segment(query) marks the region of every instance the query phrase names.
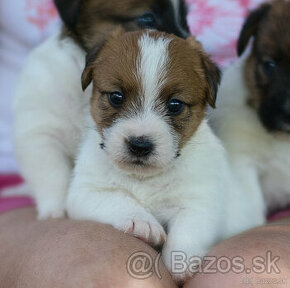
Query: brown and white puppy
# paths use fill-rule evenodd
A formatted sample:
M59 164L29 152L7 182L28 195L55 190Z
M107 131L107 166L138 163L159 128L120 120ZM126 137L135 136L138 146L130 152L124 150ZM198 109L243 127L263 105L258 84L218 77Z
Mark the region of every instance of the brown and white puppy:
M183 1L174 0L55 0L56 5L65 24L65 33L59 33L51 38L33 52L24 70L19 84L15 102L15 145L17 157L24 177L29 185L36 200L39 218L60 217L64 215L65 209L65 200L80 136L80 132L86 115L91 93L90 89L84 94L81 87L80 79L85 63L86 50L88 51L96 44L100 45L115 28L120 25L127 30L139 30L145 28L165 31L186 38L189 33L186 21L186 9Z
M220 100L213 123L218 134L224 142L230 153L231 158L242 182L247 191L252 194L253 201L256 202L257 212L263 217L266 211L282 208L290 204L290 32L290 1L280 0L265 3L249 15L243 27L238 43L238 52L241 56L253 36L253 44L249 54L226 71L220 92Z
M214 106L220 76L218 69L203 50L200 44L192 38L184 40L175 36L159 32L149 31L124 33L120 31L111 37L101 49L90 54L82 79L84 90L93 81L93 96L91 100L91 112L77 159L67 203L67 211L70 218L97 221L111 225L120 230L133 235L155 246L161 245L165 242L162 253L164 262L177 280L185 280L187 276L193 273L196 266L190 264L199 257L203 257L216 242L257 224L253 218L254 212L231 174L222 145L210 129L205 118L207 104Z

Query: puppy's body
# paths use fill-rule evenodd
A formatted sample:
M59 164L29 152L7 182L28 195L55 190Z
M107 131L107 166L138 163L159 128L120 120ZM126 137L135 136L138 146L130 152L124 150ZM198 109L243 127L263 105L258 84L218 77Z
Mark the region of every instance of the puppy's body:
M64 204L73 165L80 139L80 135L83 128L88 110L90 96L90 89L85 93L81 90L80 79L85 61L85 52L70 38L60 40L58 34L40 46L31 54L20 80L14 104L15 117L14 132L16 155L22 167L23 176L28 182L36 199L40 218L53 217L61 217L64 212Z
M156 246L164 243L163 258L168 268L172 270L172 252L185 252L188 262L192 256L204 256L214 244L224 238L261 223L250 204L250 198L240 190L228 166L225 152L219 140L215 137L204 118L206 102L214 103L215 94L219 73L195 40L183 40L166 34L150 32L124 34L108 41L95 60L89 63L83 75L84 88L94 79L94 90L91 105L91 113L77 160L67 203L67 211L71 218L97 221L108 224L142 239ZM182 104L183 109L172 115L169 103ZM122 105L112 102L117 96L122 98ZM175 276L184 279L185 272ZM163 227L167 228L168 237L165 242L166 234ZM152 146L148 151L148 140ZM123 91L113 93L109 91ZM108 70L107 66L114 67Z
M290 22L289 18L290 8L290 2L278 0L264 4L250 14L243 28L239 39L238 50L240 56L244 51L252 35L254 39L253 46L249 55L235 64L226 71L219 93L218 108L214 114L212 122L218 135L223 141L230 155L231 160L245 189L251 193L258 213L265 218L266 210L270 211L286 207L290 204L290 138L289 134L290 120L290 87L289 83L290 75L290 40L289 36Z
M241 60L224 72L223 80L219 92L216 111L212 114L211 121L212 125L217 134L222 140L229 154L232 164L240 179L243 189L251 194L251 200L254 204L257 212L261 218L265 217L266 209L266 205L271 210L283 207L290 203L290 180L289 176L290 166L290 137L282 134L272 134L268 132L262 124L255 110L246 104L250 96L250 92L245 84L244 76L245 60Z
M146 28L159 29L185 37L189 34L186 22L186 13L183 1L169 0L132 0L128 1L78 0L74 1L60 0L55 1L66 27L66 32L51 38L32 53L25 68L19 85L14 105L15 123L15 150L23 175L36 199L39 218L60 217L65 213L65 200L80 136L84 121L90 97L90 91L83 93L81 87L81 74L85 64L85 51L101 45L111 32L119 25L128 30L136 30Z

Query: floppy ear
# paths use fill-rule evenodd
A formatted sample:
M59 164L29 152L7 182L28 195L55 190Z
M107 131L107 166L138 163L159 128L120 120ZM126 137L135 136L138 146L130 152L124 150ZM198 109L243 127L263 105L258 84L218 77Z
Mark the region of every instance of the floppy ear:
M250 13L245 22L243 26L239 37L238 42L237 48L238 56L241 56L245 50L248 44L251 37L256 35L258 28L259 24L261 21L268 13L271 7L271 5L272 4L266 3L262 5L257 9Z
M82 88L84 92L93 80L93 70L95 61L106 42L105 40L104 42L96 44L94 47L91 51L89 51L86 57L86 65L84 70L82 74ZM114 31L109 38L115 38L120 37L124 32L125 34L125 30L120 26L115 30Z
M104 44L104 43L96 45L91 51L90 50L86 57L86 65L81 78L82 84L82 88L84 92L93 80L93 64L95 61Z
M205 54L205 58L203 58L202 63L205 71L206 79L208 84L207 88L206 97L207 101L212 108L216 108L216 102L218 90L221 80L221 71L217 65L211 60L209 56Z
M200 53L203 69L205 74L207 83L206 100L212 108L216 108L216 101L218 89L218 87L221 81L221 72L217 65L211 60L208 54L204 52L202 45L194 36L191 36L186 39L194 49Z
M54 0L55 5L58 11L60 16L68 29L72 31L74 31L75 26L78 20L81 3L84 0Z
M188 37L189 34L190 36L190 31L187 19L188 11L188 6L186 2L186 0L181 0L179 6L180 4L179 11L179 18L181 22L182 27L184 28L187 33L186 37Z

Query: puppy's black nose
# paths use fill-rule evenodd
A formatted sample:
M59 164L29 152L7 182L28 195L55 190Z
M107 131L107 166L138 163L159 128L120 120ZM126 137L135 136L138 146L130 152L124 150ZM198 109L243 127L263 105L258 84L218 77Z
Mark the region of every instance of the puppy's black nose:
M128 144L129 150L133 155L139 157L143 157L147 156L151 153L152 153L154 146L152 142L149 138L143 136L141 137L130 137L129 140Z

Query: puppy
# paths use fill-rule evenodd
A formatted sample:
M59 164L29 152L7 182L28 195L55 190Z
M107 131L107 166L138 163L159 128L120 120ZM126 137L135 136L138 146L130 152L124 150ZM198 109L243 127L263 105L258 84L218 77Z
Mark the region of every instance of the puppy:
M65 211L65 201L72 170L74 166L74 160L79 143L80 135L89 104L91 89L83 94L80 81L85 64L85 51L91 49L95 44L100 45L104 40L118 25L122 25L126 30L136 30L145 28L158 29L184 37L188 37L189 33L186 23L186 11L183 1L173 0L129 0L125 1L115 0L54 0L65 24L64 31L54 36L34 51L31 55L21 77L15 99L14 111L15 117L14 134L16 154L24 177L29 185L36 200L39 219L62 217Z
M290 1L274 1L264 4L250 14L243 27L238 43L238 52L240 57L245 50L251 37L255 38L249 55L240 60L225 72L219 95L220 96L212 123L218 135L223 141L230 154L230 158L244 188L250 194L259 218L265 219L266 212L282 208L290 204L290 81L290 38L289 34L290 28Z
M164 262L177 280L184 280L191 270L186 270L176 274L172 262L173 252L185 253L189 264L192 256L203 256L217 242L223 238L237 233L254 225L254 212L236 182L228 167L225 152L219 140L214 136L205 119L205 112L207 104L214 106L220 75L218 69L203 51L201 45L192 38L185 40L172 35L151 31L124 33L119 31L116 35L112 36L97 53L95 49L88 57L87 65L82 77L82 81L84 90L93 80L93 95L91 101L91 113L79 152L66 206L70 219L91 220L109 224L120 230L133 235L157 247L165 242L162 253Z
M109 0L54 0L60 14L65 24L64 35L68 35L74 38L82 48L88 51L93 48L96 43L100 43L106 39L108 35L121 24L125 30L130 31L148 28L175 34L180 37L185 38L189 36L189 30L186 19L187 11L184 0Z

